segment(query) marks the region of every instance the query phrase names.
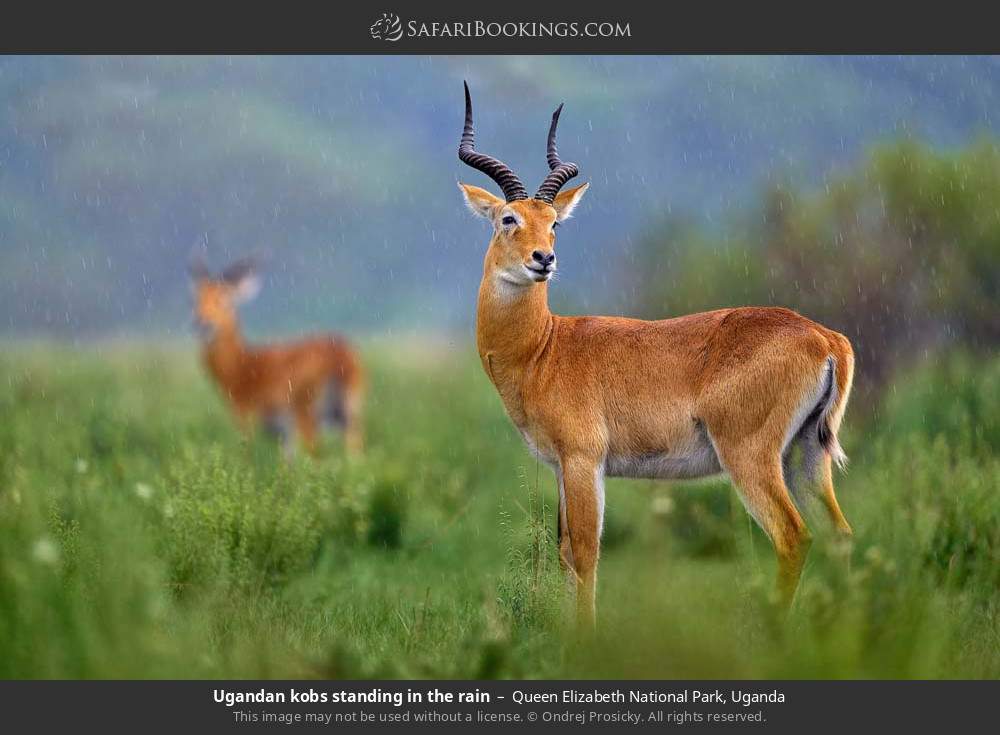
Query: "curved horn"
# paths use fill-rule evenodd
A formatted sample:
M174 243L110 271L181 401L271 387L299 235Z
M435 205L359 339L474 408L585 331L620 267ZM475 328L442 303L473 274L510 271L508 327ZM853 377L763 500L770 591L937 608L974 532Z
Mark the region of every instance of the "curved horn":
M508 202L528 198L527 190L513 171L501 161L488 155L476 152L474 148L474 134L471 98L467 83L464 83L466 112L464 129L458 152L459 158L468 165L486 174L500 186Z
M551 171L540 186L534 198L551 204L558 192L569 179L575 177L579 172L578 166L574 163L564 163L560 160L556 146L556 131L563 104L560 104L553 114L547 141L547 161Z

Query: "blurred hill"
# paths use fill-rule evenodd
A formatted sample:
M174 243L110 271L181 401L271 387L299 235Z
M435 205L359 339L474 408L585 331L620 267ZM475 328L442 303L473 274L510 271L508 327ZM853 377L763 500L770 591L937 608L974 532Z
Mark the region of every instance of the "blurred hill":
M761 192L777 184L819 190L878 143L909 137L945 150L997 129L1000 63L994 58L666 57L272 57L202 58L5 57L0 66L0 332L19 334L185 333L189 304L184 262L194 243L205 240L215 265L257 247L273 253L267 286L257 304L247 308L247 324L257 333L333 327L361 330L463 328L470 322L487 230L466 214L453 184L457 178L486 186L485 178L458 163L455 152L461 120L461 79L469 79L476 105L479 147L510 162L532 190L544 173L544 134L553 107L566 100L559 148L595 184L572 225L561 231L561 278L553 290L559 307L615 312L644 301L631 292L627 270L641 265L650 235L668 220L686 219L713 233L733 232Z

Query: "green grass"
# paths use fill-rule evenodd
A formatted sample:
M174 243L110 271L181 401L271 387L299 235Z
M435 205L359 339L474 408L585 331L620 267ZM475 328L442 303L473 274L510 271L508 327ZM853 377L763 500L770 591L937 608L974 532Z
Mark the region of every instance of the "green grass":
M919 677L1000 677L1000 396L1000 364L957 359L896 381L876 419L865 427L849 413L845 443L854 463L837 481L842 504L858 535L847 557L819 532L793 614L783 625L769 602L774 556L724 481L692 484L611 481L599 591L599 631L582 641L564 623L565 599L554 548L554 480L522 447L471 351L449 347L371 347L365 352L372 374L366 458L348 463L333 439L320 459L284 460L266 440L242 441L190 349L123 344L76 350L67 346L9 344L0 355L0 677Z

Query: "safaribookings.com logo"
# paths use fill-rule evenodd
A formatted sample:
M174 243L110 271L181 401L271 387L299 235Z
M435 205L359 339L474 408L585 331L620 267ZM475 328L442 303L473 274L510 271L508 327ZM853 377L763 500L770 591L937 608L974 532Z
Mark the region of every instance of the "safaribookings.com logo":
M384 12L380 18L370 26L371 37L376 40L392 42L400 40L404 35L408 38L611 38L631 38L630 23L620 21L603 21L499 22L476 20L470 21L430 22L410 20L404 25L397 14Z
M399 16L391 13L383 13L382 17L370 26L370 32L373 39L392 42L397 41L402 37L403 33L402 25Z

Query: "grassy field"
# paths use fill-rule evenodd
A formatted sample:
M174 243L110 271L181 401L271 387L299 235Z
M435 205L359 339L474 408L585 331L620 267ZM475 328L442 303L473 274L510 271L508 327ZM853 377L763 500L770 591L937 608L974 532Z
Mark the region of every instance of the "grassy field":
M607 529L599 583L599 631L583 642L563 626L563 588L554 549L554 479L526 453L470 349L441 343L434 349L371 347L365 352L372 374L366 458L346 463L334 439L317 461L303 456L286 463L266 440L242 441L189 347L6 345L0 353L0 677L748 677L1000 677L1000 364L954 358L898 379L880 406L849 410L844 443L854 463L838 481L839 496L858 538L848 554L825 542L820 528L795 609L783 625L769 602L774 556L724 481L695 484L609 481Z

